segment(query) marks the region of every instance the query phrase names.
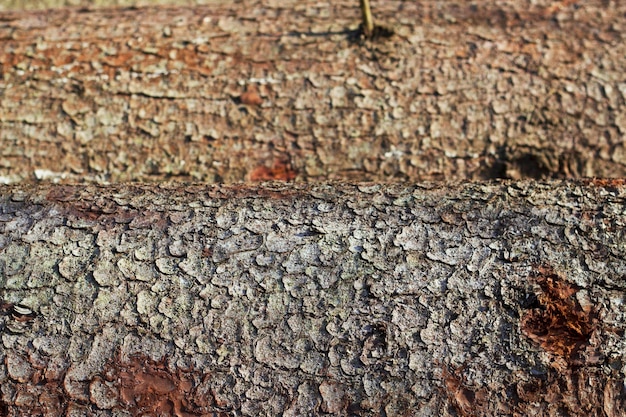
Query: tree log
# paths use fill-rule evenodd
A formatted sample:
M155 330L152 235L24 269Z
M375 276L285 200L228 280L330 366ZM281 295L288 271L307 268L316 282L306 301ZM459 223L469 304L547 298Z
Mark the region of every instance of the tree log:
M344 184L237 186L44 186L20 185L0 187L0 366L1 414L8 416L115 416L148 415L203 416L315 415L374 416L622 416L626 413L625 394L626 350L626 287L625 180L560 182L497 182L485 184L357 185Z
M139 7L111 9L85 8L0 12L0 88L2 92L0 118L0 183L27 180L83 181L160 181L167 178L208 182L233 182L275 179L313 181L321 179L410 180L626 176L626 153L623 140L626 133L626 1L514 0L376 1L371 4L378 23L393 30L394 36L367 42L358 37L359 9L357 0L321 2L316 0L246 1L197 6Z

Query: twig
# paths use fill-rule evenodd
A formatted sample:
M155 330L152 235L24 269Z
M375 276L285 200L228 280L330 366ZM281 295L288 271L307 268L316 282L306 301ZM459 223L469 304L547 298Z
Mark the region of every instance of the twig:
M360 0L362 15L362 21L363 19L362 27L363 33L365 37L369 38L373 35L374 27L371 11L370 7L369 0Z

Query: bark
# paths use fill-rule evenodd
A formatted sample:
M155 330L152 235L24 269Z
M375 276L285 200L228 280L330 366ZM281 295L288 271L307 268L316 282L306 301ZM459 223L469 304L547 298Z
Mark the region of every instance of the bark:
M321 179L398 180L626 176L626 87L623 76L626 71L626 3L622 1L477 0L425 1L376 1L372 3L375 20L396 33L371 42L358 38L360 14L357 0L343 0L324 3L316 0L215 2L208 6L68 9L0 13L0 88L3 92L0 113L0 181L44 180L67 181L160 181L166 178L219 182L272 179L314 181Z
M45 9L65 7L81 7L85 8L94 7L110 7L114 6L129 7L148 6L174 4L183 5L222 4L230 2L232 0L4 0L0 7L0 11L20 10L29 9Z
M598 180L570 182L499 182L483 184L393 186L340 184L240 186L13 186L0 188L0 330L0 384L3 416L93 416L166 415L187 416L329 415L390 416L622 416L626 412L625 395L626 348L624 296L626 288L625 181Z

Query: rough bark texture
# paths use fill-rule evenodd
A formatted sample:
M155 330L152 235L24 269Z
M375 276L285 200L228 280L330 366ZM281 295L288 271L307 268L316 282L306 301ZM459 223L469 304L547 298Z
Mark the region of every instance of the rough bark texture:
M16 185L0 189L0 416L277 416L328 415L361 416L622 416L626 414L626 284L625 181L595 181L417 185L413 186L329 184L212 187L171 185L51 186ZM220 182L269 179L315 181L328 178L385 180L517 177L626 176L626 82L626 3L618 1L373 1L375 18L396 34L365 42L357 36L358 1L218 1L206 6L0 12L0 182L48 181L160 181L166 178ZM101 4L101 0L66 0L71 4Z
M4 183L26 180L149 181L170 178L216 182L273 179L317 180L322 178L384 180L462 179L599 176L626 176L626 154L623 140L626 133L626 1L477 0L473 1L373 1L376 21L396 31L394 36L363 43L357 36L358 1L260 1L222 2L208 6L2 12L0 16L0 88L2 92L0 118L0 178Z
M14 186L0 188L0 278L1 311L0 380L2 414L10 416L125 416L134 415L221 416L332 415L377 416L623 416L625 412L626 328L626 238L625 231L626 183L613 181L394 186L364 185L266 186L262 188L193 186Z
M44 9L64 7L107 7L116 6L129 7L148 6L172 4L183 5L197 5L208 4L212 5L238 2L238 0L4 0L0 5L0 11L32 9Z

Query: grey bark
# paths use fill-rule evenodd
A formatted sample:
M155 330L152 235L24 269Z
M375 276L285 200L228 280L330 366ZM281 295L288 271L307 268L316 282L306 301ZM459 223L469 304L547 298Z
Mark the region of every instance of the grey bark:
M138 415L219 416L335 415L382 416L512 416L621 416L625 414L626 328L626 237L624 231L626 185L621 181L582 181L400 186L323 184L312 186L267 185L263 187L159 186L14 186L0 188L0 282L1 310L0 383L3 416L41 415L120 416Z
M356 0L321 2L314 0L247 0L192 7L91 8L4 12L0 16L0 182L31 180L80 181L161 181L168 178L227 183L263 179L419 180L566 177L626 177L626 83L626 1L483 0L409 1L382 0L371 3L378 23L396 31L393 37L365 43L355 37L361 14Z

